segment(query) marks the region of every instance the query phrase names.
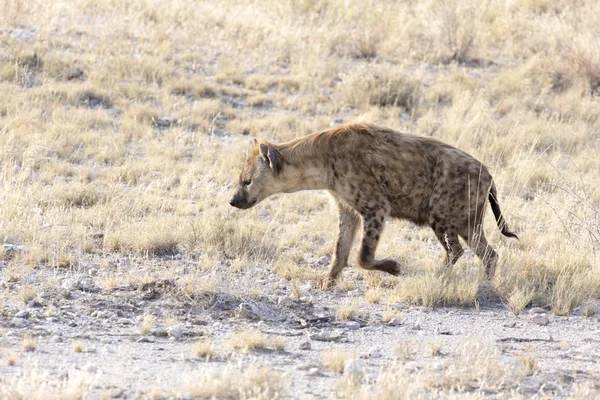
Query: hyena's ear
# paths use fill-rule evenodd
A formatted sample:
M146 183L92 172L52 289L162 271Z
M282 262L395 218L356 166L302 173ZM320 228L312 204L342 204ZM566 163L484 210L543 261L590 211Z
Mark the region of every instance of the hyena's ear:
M279 171L280 166L277 154L273 148L265 143L260 143L260 153L264 160L268 162L271 169L276 172L280 172Z

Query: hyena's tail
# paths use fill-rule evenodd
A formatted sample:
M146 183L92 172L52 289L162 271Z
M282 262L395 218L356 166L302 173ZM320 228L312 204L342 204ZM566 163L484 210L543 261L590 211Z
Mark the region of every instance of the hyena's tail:
M488 198L494 215L498 226L501 232L504 236L519 239L517 235L509 231L505 220L501 212L499 204L497 200L497 193L496 188L494 183L492 183Z

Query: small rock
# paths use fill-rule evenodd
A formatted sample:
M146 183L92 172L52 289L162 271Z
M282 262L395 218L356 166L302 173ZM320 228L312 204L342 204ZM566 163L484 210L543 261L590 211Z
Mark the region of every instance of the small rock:
M421 330L421 326L419 324L415 324L412 328L412 330L419 331L417 330Z
M30 312L27 310L22 310L18 312L13 316L16 318L28 319L30 316Z
M378 348L374 346L368 349L368 357L373 358L380 358L382 357L382 353L379 348Z
M401 113L400 118L404 120L408 120L410 119L410 115L407 113Z
M15 256L16 254L21 253L26 253L30 250L28 248L24 246L7 243L3 244L4 253L6 258L11 258Z
M311 376L317 375L319 373L319 369L315 367L311 368L310 368L308 372L308 375Z
M46 321L53 323L57 323L59 321L58 317L48 317L47 316Z
M94 373L97 371L97 367L95 365L88 363L81 367L81 370L87 372Z
M546 315L542 314L537 314L530 320L534 323L538 325L545 326L549 324L550 322L549 318Z
M345 362L344 367L344 376L351 379L356 381L360 380L364 377L365 373L365 362L360 359L350 359Z
M74 291L79 289L81 288L80 281L76 278L68 278L63 281L62 285L61 285L63 289L70 291Z
M242 303L236 308L236 313L238 317L245 318L251 320L259 320L260 318L258 311L254 305L250 303Z
M59 335L54 335L53 337L52 335L51 341L55 343L59 343L63 342L63 338Z
M534 307L529 310L529 314L543 314L547 313L547 310L544 309L539 307Z
M306 341L302 343L301 343L299 347L300 350L309 350L311 349L311 345L310 341Z
M400 319L395 318L391 318L389 322L388 321L388 325L393 326L398 326L403 325L403 321ZM412 328L416 330L418 330L414 328L419 325L416 325L416 326ZM420 327L419 328L420 330Z
M349 292L348 290L347 295L351 297L355 297L360 296L361 292L361 290L359 289L355 289L350 291Z
M311 340L327 342L332 342L341 340L343 337L343 332L335 330L334 331L324 330L323 331L316 333L312 333L308 335Z
M355 321L348 321L345 325L346 328L350 330L358 330L360 327L360 323L359 323Z
M167 332L169 335L170 336L175 338L178 339L182 337L184 333L182 328L178 325L173 325L167 328Z
M20 318L14 317L16 318L12 318L11 321L10 325L17 328L23 328L29 325L29 323L26 319L22 318Z
M283 307L289 307L294 305L295 301L291 297L287 296L282 296L278 298L278 305L282 306Z
M330 263L330 257L325 255L320 257L319 257L316 262L317 265L320 266L325 267L329 265Z
M37 300L33 299L34 300L30 300L27 305L28 308L38 308L43 307L43 304Z
M150 330L150 334L153 336L158 337L165 337L169 336L169 333L167 331L167 330L160 328L154 328Z
M502 326L509 328L514 328L516 326L516 322L514 321L507 323Z

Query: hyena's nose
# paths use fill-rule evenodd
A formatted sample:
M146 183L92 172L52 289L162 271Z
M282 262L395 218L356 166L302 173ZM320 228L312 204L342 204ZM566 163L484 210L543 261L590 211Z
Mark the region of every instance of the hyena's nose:
M232 197L229 203L232 206L237 208L238 206L238 202L235 196L233 197Z

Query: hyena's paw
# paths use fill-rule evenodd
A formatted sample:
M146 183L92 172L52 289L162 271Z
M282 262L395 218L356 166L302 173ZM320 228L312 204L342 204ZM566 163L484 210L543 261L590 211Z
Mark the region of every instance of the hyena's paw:
M322 290L329 290L333 288L335 282L335 278L332 278L329 273L319 276L316 282L316 287L318 287Z
M396 261L390 258L386 258L386 259L379 260L375 266L375 269L386 272L395 276L397 276L401 274L402 269L399 263Z

